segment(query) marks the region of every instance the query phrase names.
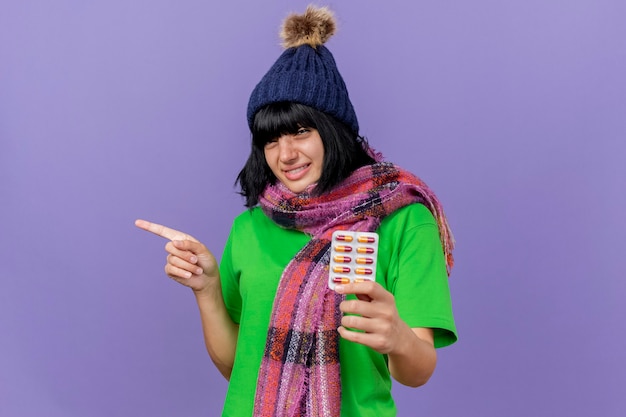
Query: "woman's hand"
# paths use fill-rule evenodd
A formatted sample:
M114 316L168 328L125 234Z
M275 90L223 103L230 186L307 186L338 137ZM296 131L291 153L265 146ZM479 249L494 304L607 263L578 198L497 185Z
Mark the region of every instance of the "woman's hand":
M189 287L197 293L205 291L212 284L219 282L219 271L216 260L212 253L200 242L190 235L161 225L143 220L136 220L135 225L141 229L151 232L159 236L171 240L165 245L165 249L168 253L165 269L166 274L171 278L185 286Z
M238 327L229 316L223 300L218 266L215 258L209 250L196 239L185 233L157 224L142 220L136 220L135 225L140 228L170 240L164 247L168 253L165 269L166 274L177 282L191 288L194 292L200 313L206 348L215 365L225 378L229 379L232 371L238 335Z
M379 284L373 281L336 285L334 290L342 294L355 294L358 299L344 300L340 305L340 309L344 314L338 331L344 339L370 347L380 353L388 355L390 372L397 381L409 386L419 386L425 384L434 371L436 364L436 356L432 329L422 328L410 328L400 317L397 310L394 296Z
M341 303L340 308L344 315L342 319L342 326L338 329L342 337L348 340L368 346L382 354L388 354L394 351L407 335L409 328L400 318L396 308L394 296L377 283L372 281L367 281L359 283L336 285L336 292L344 294L355 294L358 299L346 300ZM348 328L362 331L360 332L349 330Z

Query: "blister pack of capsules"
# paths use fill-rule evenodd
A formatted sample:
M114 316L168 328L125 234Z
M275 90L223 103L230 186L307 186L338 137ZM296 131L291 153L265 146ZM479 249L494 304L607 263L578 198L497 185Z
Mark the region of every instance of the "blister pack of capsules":
M371 232L341 231L335 231L332 236L329 270L329 279L328 284L330 288L334 290L335 284L344 284L352 282L359 282L367 280L375 280L378 248L378 234Z

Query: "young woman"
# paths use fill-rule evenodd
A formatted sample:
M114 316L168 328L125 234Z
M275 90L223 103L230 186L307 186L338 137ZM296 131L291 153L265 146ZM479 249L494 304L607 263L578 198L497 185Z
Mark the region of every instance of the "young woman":
M452 238L438 200L420 179L377 156L358 134L358 122L332 55L322 44L334 32L334 21L329 10L310 8L301 16L292 16L285 22L283 34L287 49L253 91L248 108L248 119L252 135L251 153L237 180L248 209L235 219L219 265L209 250L190 235L139 219L135 225L168 239L166 274L194 291L201 316L207 349L215 365L230 382L223 416L392 416L396 413L391 393L391 378L405 385L416 387L426 383L436 366L436 347L447 346L456 340L447 279L452 263ZM378 232L379 242L375 281L341 284L332 290L327 286L332 233L337 230Z

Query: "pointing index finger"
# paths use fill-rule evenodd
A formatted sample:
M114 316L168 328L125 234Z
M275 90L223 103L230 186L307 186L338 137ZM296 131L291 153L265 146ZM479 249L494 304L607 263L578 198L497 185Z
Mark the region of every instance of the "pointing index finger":
M165 226L155 223L140 219L135 221L135 225L139 228L155 234L158 236L171 240L187 240L198 241L191 236L187 234L174 229L169 228Z

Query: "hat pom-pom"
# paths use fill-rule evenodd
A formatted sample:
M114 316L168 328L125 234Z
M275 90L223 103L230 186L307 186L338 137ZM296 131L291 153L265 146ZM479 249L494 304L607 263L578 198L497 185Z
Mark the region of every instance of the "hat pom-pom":
M309 44L313 48L324 44L335 32L336 28L336 23L333 15L331 11L325 7L318 8L313 6L308 6L303 15L292 14L285 19L280 35L283 41L282 46L287 49Z

